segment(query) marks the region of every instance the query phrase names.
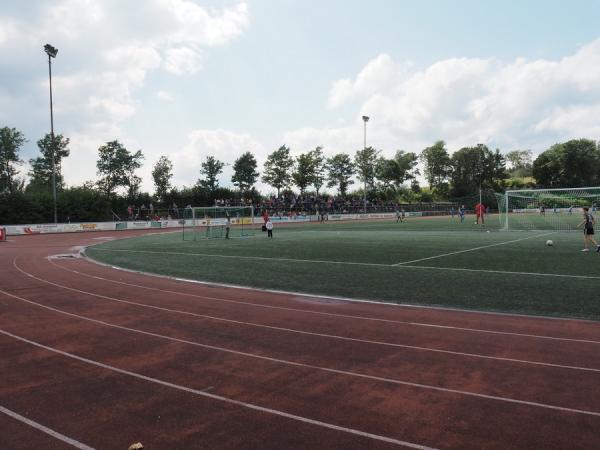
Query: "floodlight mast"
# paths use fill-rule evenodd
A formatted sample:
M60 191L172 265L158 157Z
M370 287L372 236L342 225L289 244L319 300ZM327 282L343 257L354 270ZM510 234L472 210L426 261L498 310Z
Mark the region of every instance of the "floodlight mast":
M365 175L364 182L364 190L363 194L364 206L364 212L366 215L367 211L367 202L366 198L367 184L366 176ZM366 142L366 133L367 123L369 120L369 116L362 116L362 119L364 123L364 149L365 151L367 147Z
M53 103L52 88L51 65L51 58L55 58L59 50L47 43L44 47L44 52L48 55L50 98L50 108L51 130L51 140L52 172L53 203L54 215L54 223L57 224L57 202L56 179L55 154L56 149L55 146L55 140L53 122Z
M479 214L481 214L481 217L480 217L482 221L481 226L483 226L483 217L484 213L482 210L482 188L483 168L483 164L482 155L484 144L482 143L478 143L477 145L480 150L479 157Z

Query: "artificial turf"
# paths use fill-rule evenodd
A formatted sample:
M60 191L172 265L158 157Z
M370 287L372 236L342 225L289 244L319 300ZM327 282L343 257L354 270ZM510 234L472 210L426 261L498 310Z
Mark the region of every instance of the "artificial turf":
M274 239L256 229L253 236L243 238L183 240L182 231L117 240L88 248L87 255L99 261L131 269L190 279L296 292L402 303L600 320L600 253L582 254L582 234L571 232L552 232L548 230L501 232L499 219L493 217L483 229L475 224L471 215L462 223L456 218L410 218L404 223L389 221L328 222L321 224L275 225ZM545 245L546 239L552 239L555 245L549 248Z

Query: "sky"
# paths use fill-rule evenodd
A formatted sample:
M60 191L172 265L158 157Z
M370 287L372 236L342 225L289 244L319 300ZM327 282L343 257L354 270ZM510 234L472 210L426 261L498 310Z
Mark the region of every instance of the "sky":
M368 2L355 0L127 0L0 0L0 125L22 130L28 140L20 155L25 161L38 155L37 140L50 130L48 62L42 47L48 42L60 50L52 63L55 132L70 138L71 156L63 162L63 174L69 186L96 179L97 148L116 138L131 151L141 149L146 158L138 174L143 179L142 189L153 192L150 171L162 154L174 163L174 186L191 186L198 180L201 162L210 154L227 164L219 184L230 187L231 165L243 152L252 151L261 167L268 154L282 145L290 146L293 156L322 145L327 157L343 151L352 154L363 146L363 115L368 115L367 143L389 158L398 150L418 152L438 140L445 140L450 152L482 142L503 152L527 148L538 154L557 142L575 138L600 139L600 1L567 1L373 0ZM23 176L30 170L27 163L20 167Z

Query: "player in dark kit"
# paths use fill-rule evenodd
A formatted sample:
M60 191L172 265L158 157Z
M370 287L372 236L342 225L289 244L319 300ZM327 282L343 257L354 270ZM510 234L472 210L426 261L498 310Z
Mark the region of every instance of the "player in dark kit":
M576 226L579 227L583 225L584 233L584 249L582 249L582 252L589 252L589 244L591 243L596 246L596 252L600 252L600 247L593 237L594 233L593 225L595 224L595 220L593 216L589 212L589 208L584 206L583 211L583 220Z

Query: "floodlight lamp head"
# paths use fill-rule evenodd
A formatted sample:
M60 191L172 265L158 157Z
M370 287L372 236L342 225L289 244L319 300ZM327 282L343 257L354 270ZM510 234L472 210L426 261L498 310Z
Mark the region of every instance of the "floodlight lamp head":
M58 52L58 49L49 44L47 44L44 46L44 50L50 57L55 58Z
M367 116L362 116L362 118L365 123L369 121L369 117Z

